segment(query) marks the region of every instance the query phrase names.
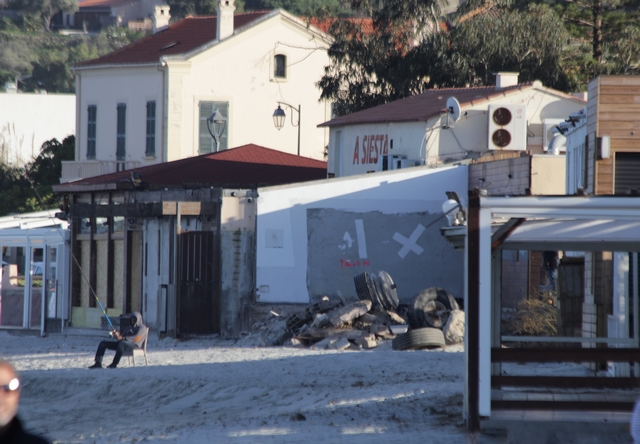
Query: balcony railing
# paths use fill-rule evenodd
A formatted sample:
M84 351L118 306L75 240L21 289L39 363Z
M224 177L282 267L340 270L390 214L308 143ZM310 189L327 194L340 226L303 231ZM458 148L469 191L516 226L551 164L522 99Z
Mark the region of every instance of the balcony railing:
M62 170L60 183L65 183L97 176L132 169L139 166L141 162L113 161L62 161Z

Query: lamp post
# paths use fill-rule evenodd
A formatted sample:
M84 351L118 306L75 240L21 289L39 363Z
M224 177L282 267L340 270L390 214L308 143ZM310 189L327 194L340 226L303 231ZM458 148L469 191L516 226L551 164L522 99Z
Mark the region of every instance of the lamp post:
M287 103L283 102L278 102L278 108L274 111L273 116L274 123L275 127L279 130L283 128L285 122L286 116L280 105L284 105L289 107L292 111L296 111L298 114L298 118L297 123L294 124L293 117L293 113L291 116L291 125L298 128L298 136L297 155L300 156L300 133L301 111L301 104L297 108Z
M219 152L219 142L221 137L224 132L227 123L227 119L216 109L208 119L207 117L207 128L216 145L215 148L215 152Z

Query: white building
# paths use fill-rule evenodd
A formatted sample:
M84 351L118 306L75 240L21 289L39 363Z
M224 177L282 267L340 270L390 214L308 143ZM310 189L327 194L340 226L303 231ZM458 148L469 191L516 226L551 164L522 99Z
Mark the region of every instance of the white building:
M476 159L489 152L508 151L527 151L533 154L545 153L552 134L552 128L571 114L583 108L587 102L579 98L545 87L538 81L518 85L516 73L498 73L496 87L483 87L430 90L418 95L333 119L319 126L330 128L330 140L328 174L337 177L425 164L434 166L466 159Z
M75 96L70 94L0 93L0 161L12 165L21 165L34 159L38 156L43 143L54 138L61 142L66 137L75 133Z
M326 34L282 10L234 15L234 1L218 2L218 17L191 17L159 30L155 34L100 58L75 65L77 96L76 161L63 165L62 182L179 159L251 143L322 160L328 141L327 131L316 126L330 117L330 106L318 101L320 93L316 85L328 63ZM217 148L207 128L207 119L216 109L228 120ZM280 102L286 116L285 126L279 132L274 126L273 115Z

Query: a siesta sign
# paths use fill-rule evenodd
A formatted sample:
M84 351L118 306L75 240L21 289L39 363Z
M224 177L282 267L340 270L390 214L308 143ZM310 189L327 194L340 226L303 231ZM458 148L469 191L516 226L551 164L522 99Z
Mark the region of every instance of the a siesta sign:
M366 135L362 137L362 147L360 144L360 136L356 137L355 145L353 153L353 164L376 164L380 155L388 154L388 146L389 139L387 134L382 135Z

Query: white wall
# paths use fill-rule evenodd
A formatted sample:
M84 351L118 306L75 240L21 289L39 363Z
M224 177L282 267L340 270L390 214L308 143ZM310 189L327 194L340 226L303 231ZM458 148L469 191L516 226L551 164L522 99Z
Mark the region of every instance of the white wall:
M325 45L320 40L311 41L309 34L285 19L275 17L246 31L230 37L221 43L194 57L190 71L173 73L172 62L168 60L170 85L182 84L182 94L179 100L169 100L169 131L181 131L180 144L171 143L169 149L169 160L198 155L198 102L203 101L229 101L228 147L234 147L253 143L293 154L297 153L298 128L292 125L291 116L293 112L293 123L297 123L298 115L286 106L282 107L287 116L284 127L279 131L274 127L273 114L280 100L296 107L301 106L301 155L322 160L324 147L328 144L327 131L316 126L329 118L327 105L319 102L320 91L315 85L320 79L328 62L326 50L317 48ZM277 53L287 56L287 80L279 81L273 80L273 58Z
M328 105L318 102L320 91L315 85L328 61L324 43L314 39L301 27L292 25L289 19L276 16L210 47L187 60L167 57L165 66L119 67L77 70L78 115L76 160L86 160L87 105L97 104L97 134L96 159L106 161L116 161L116 103L127 103L126 161L139 162L141 166L198 155L199 101L229 101L229 123L226 129L229 148L252 143L294 154L297 153L298 128L291 125L291 110L283 105L287 118L284 128L279 131L274 127L272 116L280 100L301 109L302 118L301 137L301 155L322 160L324 147L328 144L328 131L316 126L330 118ZM156 157L145 158L146 122L146 103L156 99ZM272 60L276 53L287 55L287 80L274 82ZM294 115L294 124L299 116Z
M32 160L39 155L43 143L55 138L60 142L69 135L73 135L75 130L75 95L71 94L0 93L0 161L6 161L10 164L21 165Z
M586 164L585 160L586 150L585 148L587 131L587 127L586 123L566 136L566 194L571 195L575 195L579 187L586 190L585 177L585 168Z
M447 118L444 113L425 122L414 122L367 124L333 127L330 132L330 147L328 163L328 171L338 177L365 173L376 169L375 160L388 146L388 154L404 156L408 159L418 159L423 164L440 164L447 161L469 158L488 151L488 108L490 104L500 104L527 105L527 149L533 153L543 153L543 123L545 119L563 118L585 107L583 102L547 92L545 87L539 86L516 92L487 101L483 101L463 108L461 119L457 122L449 121L449 129L443 129L443 125L447 124ZM339 150L339 162L335 157ZM371 155L364 154L370 149Z
M97 105L96 146L96 160L105 161L116 161L117 117L117 103L126 103L126 161L137 161L146 164L158 163L164 160L162 156L163 122L161 113L164 98L162 92L163 74L155 67L142 67L138 68L82 70L76 80L78 123L76 129L76 160L87 161L87 137L88 105ZM146 103L156 100L156 157L145 158L146 140Z
M455 191L466 201L468 169L464 166L436 169L423 167L285 186L259 188L257 226L257 288L260 302L290 302L307 303L320 296L317 291L341 291L348 300L356 298L353 276L363 272L388 271L397 284L399 297L406 300L419 291L430 286L440 286L461 297L463 289L463 255L452 248L440 234L439 228L446 225L446 217L436 221L442 214L442 204L446 199L445 191ZM401 252L403 238L408 239L415 235L415 250ZM333 224L327 218L320 220L318 214L322 213L349 221L343 226ZM311 241L318 236L326 236L326 241L319 247ZM317 251L308 251L309 244L316 245ZM327 224L317 230L318 222ZM425 231L416 230L420 224ZM316 219L308 220L308 213Z

